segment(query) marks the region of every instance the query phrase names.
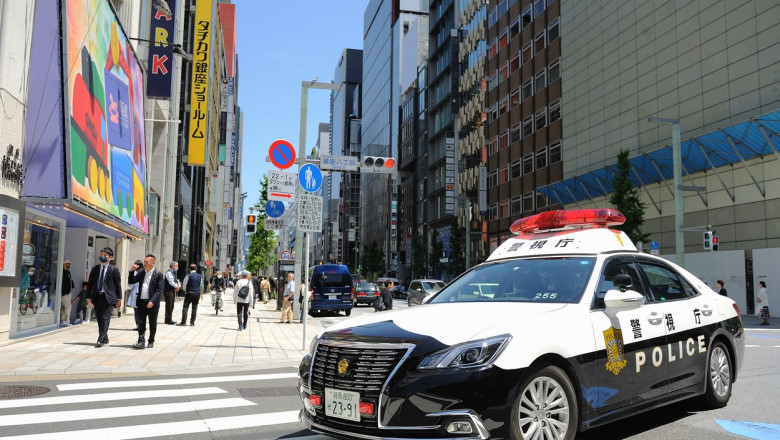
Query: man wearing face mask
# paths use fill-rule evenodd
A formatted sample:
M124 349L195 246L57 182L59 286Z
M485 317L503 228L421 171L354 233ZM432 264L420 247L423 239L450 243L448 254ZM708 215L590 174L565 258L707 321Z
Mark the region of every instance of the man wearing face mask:
M226 281L221 271L217 271L211 278L209 282L210 290L212 293L212 306L215 306L216 294L218 292L224 293L226 287ZM220 312L222 309L220 307Z
M99 335L95 347L99 348L109 343L108 332L111 316L112 309L121 307L122 294L121 293L121 276L117 267L109 264L109 260L114 257L113 250L108 247L102 249L99 258L100 264L95 265L91 270L88 278L87 297L89 307L94 307L96 318L98 323Z
M61 293L60 323L60 327L70 326L71 306L71 300L70 295L72 290L75 286L69 269L70 269L71 264L69 260L64 260L63 269Z

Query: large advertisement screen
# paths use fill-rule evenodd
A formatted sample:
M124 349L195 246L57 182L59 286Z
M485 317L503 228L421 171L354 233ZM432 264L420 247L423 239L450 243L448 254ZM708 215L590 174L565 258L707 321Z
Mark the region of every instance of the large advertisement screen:
M67 92L66 131L70 140L72 192L74 199L112 216L140 231L148 234L147 194L144 119L143 72L127 38L107 0L65 0L65 26L67 33L65 57L68 86Z

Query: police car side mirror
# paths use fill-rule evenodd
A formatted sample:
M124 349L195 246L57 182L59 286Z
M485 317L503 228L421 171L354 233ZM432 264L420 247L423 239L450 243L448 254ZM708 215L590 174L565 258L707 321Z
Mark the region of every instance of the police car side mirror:
M633 284L630 276L626 274L618 274L613 277L612 281L613 285L617 286L621 291L625 291L630 286Z
M644 296L637 292L632 290L608 290L605 295L604 300L605 305L608 310L618 311L629 310L637 308L644 304Z

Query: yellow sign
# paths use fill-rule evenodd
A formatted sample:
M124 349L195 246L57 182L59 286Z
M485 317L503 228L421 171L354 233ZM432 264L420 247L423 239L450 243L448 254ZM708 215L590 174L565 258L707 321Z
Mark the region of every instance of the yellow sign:
M188 158L188 165L192 166L199 165L204 166L206 162L208 123L209 108L208 104L209 90L209 69L212 35L212 18L213 0L198 0L196 10L191 81L192 79L189 131Z
M627 362L625 358L622 331L613 327L603 331L606 348L607 358L606 369L616 375L618 375L622 369L626 366Z

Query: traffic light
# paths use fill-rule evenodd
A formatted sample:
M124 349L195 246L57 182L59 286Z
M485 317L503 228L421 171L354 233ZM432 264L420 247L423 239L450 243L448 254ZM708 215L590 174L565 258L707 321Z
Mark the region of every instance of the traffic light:
M719 249L719 239L717 235L712 235L712 245L711 247L712 251L718 251Z
M367 156L362 159L360 171L368 173L391 173L395 168L396 162L394 158L390 157L383 157Z
M712 245L712 241L713 235L712 231L705 231L703 234L703 248L707 251L711 251L713 250Z
M246 230L247 234L252 234L256 233L256 226L257 216L252 214L246 216Z

